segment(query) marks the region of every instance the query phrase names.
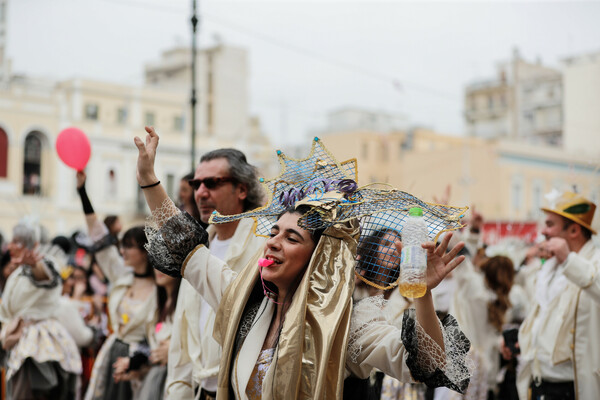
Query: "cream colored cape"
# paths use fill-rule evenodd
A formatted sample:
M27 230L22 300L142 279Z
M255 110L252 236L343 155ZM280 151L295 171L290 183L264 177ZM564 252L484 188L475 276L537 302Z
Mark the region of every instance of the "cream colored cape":
M318 244L303 278L294 296L283 326L276 355L276 363L272 364L263 384L263 398L295 399L339 398L342 392L345 367L345 360L351 311L354 273L354 256L359 232L357 222L327 229ZM234 391L244 399L247 382L239 377L250 375L257 358L244 365L236 377L230 377L230 368L234 359L233 346L244 307L258 277L257 261L263 251L257 252L254 257L239 275L213 256L201 245L186 258L182 274L202 295L213 308L218 309L215 325L215 337L223 346L217 395L219 399L228 399L230 383L235 383ZM253 340L246 340L243 346L256 346ZM248 349L241 348L240 355L246 353ZM261 347L265 335L258 339Z
M311 399L342 398L348 333L352 308L352 298L356 244L359 234L358 221L346 224L332 227L326 230L318 243L302 280L294 295L283 325L273 362L263 382L263 399ZM230 376L230 366L234 357L233 346L244 307L258 277L258 268L250 264L230 286L221 303L215 327L215 337L223 345L223 355L217 397L224 400L228 398L230 382L237 382ZM244 379L234 388L239 396L245 391L248 380ZM251 340L246 340L240 350L240 357L245 353L244 348ZM253 363L246 368L254 368Z

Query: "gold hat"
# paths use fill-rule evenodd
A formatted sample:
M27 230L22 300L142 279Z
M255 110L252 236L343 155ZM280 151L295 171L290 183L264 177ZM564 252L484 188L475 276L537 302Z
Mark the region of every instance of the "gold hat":
M542 207L541 210L562 216L590 230L593 234L597 233L591 226L595 211L596 205L579 194L571 192L564 192L561 196L556 199L554 203L548 208Z

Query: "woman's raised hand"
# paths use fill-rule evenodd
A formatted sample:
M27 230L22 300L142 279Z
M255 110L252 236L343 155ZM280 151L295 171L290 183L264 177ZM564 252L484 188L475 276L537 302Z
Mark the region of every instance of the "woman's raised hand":
M154 164L159 137L153 127L144 127L147 133L145 143L137 136L134 138L134 142L139 151L137 162L137 169L136 174L139 186L151 185L157 181L154 169Z
M18 264L24 264L32 266L36 266L44 257L37 251L38 245L36 245L34 249L30 249L24 248L20 255L13 260L10 260Z
M458 252L465 246L464 242L460 242L453 247L449 252L446 252L450 240L453 234L449 232L444 235L441 243L436 247L433 242L428 242L422 245L423 248L427 250L427 275L426 277L428 290L435 288L445 277L465 259L464 255L457 257Z
M446 252L452 233L447 233L440 244L437 248L433 242L427 242L421 245L427 252L427 274L426 278L428 291L435 288L446 276L464 260L465 256L455 257L464 246L464 242L460 242L456 245L447 254ZM403 243L399 240L396 240L395 245L398 257L401 253Z
M77 189L79 189L84 186L84 185L86 181L86 173L83 171L77 171L76 175L77 183Z

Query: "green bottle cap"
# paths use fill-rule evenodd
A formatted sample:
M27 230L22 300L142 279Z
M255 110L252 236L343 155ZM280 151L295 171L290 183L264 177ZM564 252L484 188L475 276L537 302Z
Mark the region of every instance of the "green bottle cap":
M416 216L421 217L423 214L423 212L421 208L417 207L413 207L409 209L409 215L412 216Z

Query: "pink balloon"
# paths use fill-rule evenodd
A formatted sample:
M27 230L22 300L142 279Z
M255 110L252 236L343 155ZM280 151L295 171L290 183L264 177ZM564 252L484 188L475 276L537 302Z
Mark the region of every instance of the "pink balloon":
M69 127L60 132L56 141L56 148L59 158L68 166L78 171L82 171L88 163L91 153L91 148L89 140L83 131L74 127Z

